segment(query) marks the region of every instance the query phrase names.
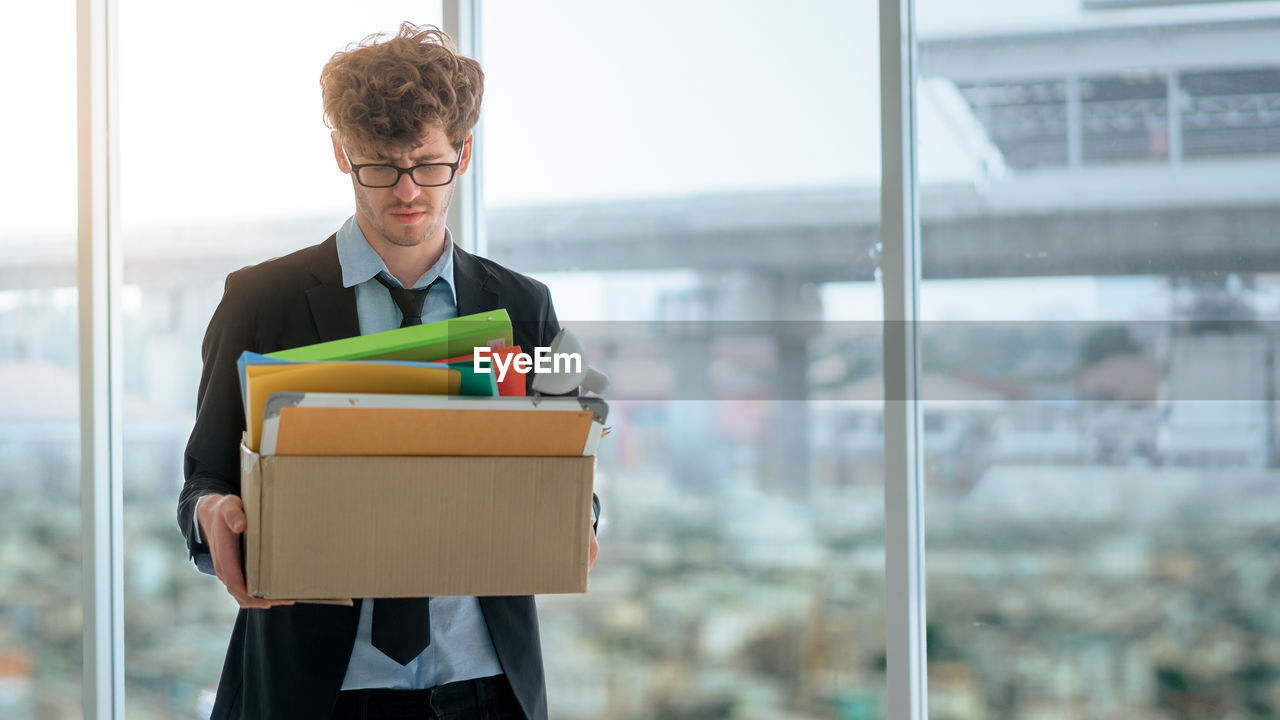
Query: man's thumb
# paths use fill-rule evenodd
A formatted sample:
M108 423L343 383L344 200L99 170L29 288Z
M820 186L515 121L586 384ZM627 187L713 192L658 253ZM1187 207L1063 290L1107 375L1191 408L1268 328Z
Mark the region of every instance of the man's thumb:
M233 507L227 510L227 525L232 531L238 534L243 533L246 528L247 522L244 512L238 508Z

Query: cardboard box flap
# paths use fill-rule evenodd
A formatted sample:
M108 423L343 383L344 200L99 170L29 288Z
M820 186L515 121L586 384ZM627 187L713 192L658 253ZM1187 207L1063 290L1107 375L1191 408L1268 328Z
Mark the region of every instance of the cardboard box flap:
M317 456L374 456L378 455L449 456L510 456L514 457L557 456L568 457L581 456L589 445L594 416L588 411L565 412L366 408L314 408L284 407L280 412L274 450L276 455Z
M246 442L241 443L241 498L244 505L246 517L246 527L243 559L247 590L250 595L257 596L258 590L255 583L262 575L260 560L260 533L258 529L262 527L261 506L261 475L258 455L249 449Z

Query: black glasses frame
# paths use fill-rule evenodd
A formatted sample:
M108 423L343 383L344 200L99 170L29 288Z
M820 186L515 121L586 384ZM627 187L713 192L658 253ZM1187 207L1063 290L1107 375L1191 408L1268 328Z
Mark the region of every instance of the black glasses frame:
M385 163L352 164L345 148L342 148L357 182L364 187L383 189L393 187L398 184L400 178L404 175L409 175L411 182L420 187L440 187L452 183L460 166L463 150L460 149L458 159L451 163L427 163L405 168ZM413 175L416 170L425 167L447 167L451 170L449 178L445 182L428 184L419 183ZM395 170L397 174L394 181L388 184L370 184L364 181L361 177L360 171L366 168L387 168Z

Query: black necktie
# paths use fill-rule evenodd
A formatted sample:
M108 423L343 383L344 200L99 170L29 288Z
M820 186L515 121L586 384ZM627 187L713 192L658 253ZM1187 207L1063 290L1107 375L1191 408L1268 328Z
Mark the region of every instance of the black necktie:
M375 600L371 632L371 642L374 647L402 665L406 665L418 656L430 643L429 598L381 598ZM403 289L393 284L385 275L380 273L375 278L387 288L403 315L401 327L405 327L422 324L422 310L428 293L439 277L424 289Z
M400 328L422 324L422 312L427 295L436 282L440 281L440 276L433 280L426 288L418 289L406 289L396 286L384 273L380 273L374 277L387 288L392 298L402 312L403 319Z
M428 598L377 598L374 603L371 633L371 642L374 647L402 665L406 665L417 657L430 643L430 618Z

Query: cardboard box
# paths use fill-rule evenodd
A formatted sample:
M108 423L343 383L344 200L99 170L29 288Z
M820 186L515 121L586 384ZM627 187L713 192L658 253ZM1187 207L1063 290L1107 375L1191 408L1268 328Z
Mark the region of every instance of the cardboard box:
M374 597L479 596L586 592L594 457L364 457L260 456L242 445L242 493L248 524L245 536L245 568L249 594L259 598L300 600Z

